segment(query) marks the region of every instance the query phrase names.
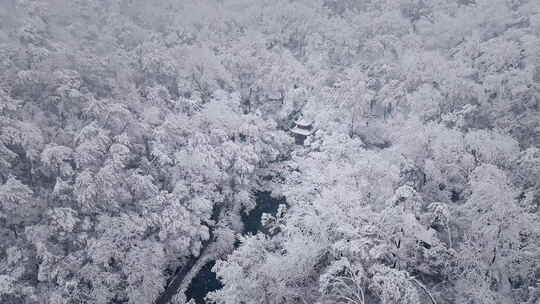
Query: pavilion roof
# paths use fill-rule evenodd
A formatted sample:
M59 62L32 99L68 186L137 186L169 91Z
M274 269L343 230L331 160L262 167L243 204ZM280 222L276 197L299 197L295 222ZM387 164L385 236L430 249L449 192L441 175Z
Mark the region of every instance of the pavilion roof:
M308 120L304 118L302 118L298 120L294 123L298 126L308 127L312 125L312 121Z
M306 136L311 135L312 131L310 130L303 129L298 127L295 127L291 129L291 133L292 131L293 133Z

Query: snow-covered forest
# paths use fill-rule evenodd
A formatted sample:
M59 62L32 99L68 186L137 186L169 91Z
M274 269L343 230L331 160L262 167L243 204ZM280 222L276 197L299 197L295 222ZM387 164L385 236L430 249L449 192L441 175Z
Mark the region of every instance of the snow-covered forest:
M0 304L188 304L540 304L540 0L0 0Z

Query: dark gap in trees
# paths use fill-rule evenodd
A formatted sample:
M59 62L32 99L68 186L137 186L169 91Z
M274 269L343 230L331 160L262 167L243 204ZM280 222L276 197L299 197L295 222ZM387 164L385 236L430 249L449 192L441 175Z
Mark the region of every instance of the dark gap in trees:
M219 289L223 287L222 283L217 279L216 274L212 271L212 267L215 265L215 261L211 261L205 265L193 279L190 284L186 292L186 296L187 300L194 299L197 304L204 304L206 303L204 299L208 293Z
M452 190L451 193L451 201L454 202L458 202L460 199L460 192L456 190Z
M263 213L267 213L275 215L277 211L280 204L286 204L285 197L280 197L276 198L272 196L270 191L260 191L255 194L256 200L256 207L248 213L243 212L241 217L244 225L244 234L250 233L255 234L259 231L264 231L261 221L261 217Z
M265 232L261 222L262 213L276 214L280 204L286 204L286 200L285 197L273 197L270 191L259 191L255 193L256 207L248 213L243 212L241 217L244 224L244 234L255 234L260 231ZM199 272L192 281L186 291L186 296L187 300L194 299L197 304L204 304L206 303L204 299L208 293L219 289L223 287L222 283L218 279L212 269L215 264L215 261L209 261ZM235 247L240 246L239 242L235 243Z

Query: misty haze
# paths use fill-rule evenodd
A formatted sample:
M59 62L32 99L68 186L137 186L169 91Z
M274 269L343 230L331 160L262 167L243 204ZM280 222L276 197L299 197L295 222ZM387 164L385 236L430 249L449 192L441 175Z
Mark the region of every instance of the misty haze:
M540 0L0 0L0 304L540 304Z

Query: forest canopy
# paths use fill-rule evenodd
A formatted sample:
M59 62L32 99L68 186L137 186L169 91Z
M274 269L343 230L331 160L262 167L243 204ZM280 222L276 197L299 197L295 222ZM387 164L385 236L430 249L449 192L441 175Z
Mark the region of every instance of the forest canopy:
M540 1L527 0L1 0L0 9L0 302L10 304L106 304L195 303L184 295L192 277L210 260L222 287L206 295L206 303L243 304L409 304L537 304L540 297ZM247 233L241 218L258 208L256 195L264 190L286 202L261 216L258 233ZM290 130L300 118L312 123L313 130L303 144L297 144ZM170 287L176 278L183 279L174 290Z

